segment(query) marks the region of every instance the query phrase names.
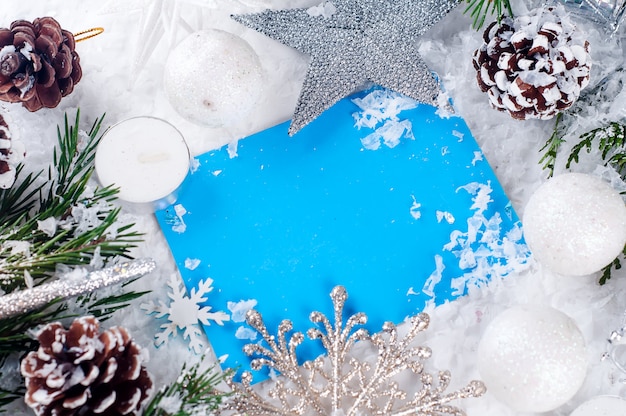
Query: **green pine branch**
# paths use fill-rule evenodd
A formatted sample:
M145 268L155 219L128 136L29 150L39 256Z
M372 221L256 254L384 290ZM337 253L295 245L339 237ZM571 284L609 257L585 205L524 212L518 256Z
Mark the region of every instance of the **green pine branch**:
M110 204L115 198L116 190L109 187L96 189L88 193L90 178L93 172L93 164L103 118L97 119L87 134L81 135L79 127L79 111L73 124L71 127L66 114L63 132L58 128L59 147L54 152L53 158L56 169L50 167L48 171L48 181L33 188L33 184L39 175L30 175L8 192L0 194L0 206L15 204L22 209L8 213L0 229L0 288L7 291L25 287L24 273L28 272L35 281L44 281L54 275L58 264L73 266L88 265L97 252L106 260L120 256L130 258L129 252L141 239L140 234L132 230L132 225L117 226L120 209ZM73 220L73 210L90 209L96 223L86 228ZM40 223L51 218L63 226L51 237L38 227ZM15 250L13 241L28 243L28 250ZM35 194L39 195L39 201L32 200ZM35 214L28 214L36 206ZM107 236L115 234L115 239Z
M561 122L563 117L563 113L559 113L556 117L553 132L542 148L541 147L540 152L545 152L545 154L540 158L539 163L544 170L548 170L548 178L553 176L557 157L558 155L558 151L565 140L563 139L562 126Z
M10 188L0 191L0 288L6 292L24 289L29 282L35 286L56 277L60 264L70 269L89 266L96 260L105 264L121 258L131 258L130 251L142 238L134 229L134 224L121 224L119 220L120 208L114 205L117 190L109 187L101 188L92 186L90 179L94 170L93 164L104 116L97 119L88 131L84 132L79 127L79 111L71 124L66 114L63 126L57 128L58 144L54 151L51 165L44 181L44 172L24 174L26 168L23 164L17 167L15 184ZM74 300L57 299L38 309L18 316L0 320L0 368L11 357L18 357L39 346L31 334L37 326L90 313L102 320L146 293L129 291L126 283L117 294L99 297L96 292ZM23 395L23 384L14 391L0 390L0 413L6 404ZM40 226L48 221L56 225L56 232ZM86 214L90 220L78 218L81 212Z
M215 365L205 371L200 371L200 362L187 369L185 363L181 371L181 375L176 381L160 390L145 408L142 416L189 416L199 414L208 414L219 410L224 400L232 394L223 392L216 388L232 375L232 370L222 371ZM175 406L165 404L174 401Z
M580 136L580 141L572 148L566 164L566 168L570 167L572 163L579 163L580 154L584 151L590 153L595 144L600 152L603 161L605 161L605 165L614 167L621 176L624 177L626 164L626 125L616 122L611 122L609 125L597 128L585 133Z
M513 17L511 5L509 0L466 0L467 6L463 13L469 14L473 21L472 26L475 30L481 29L486 19L487 15L495 15L499 25L503 17L505 16Z

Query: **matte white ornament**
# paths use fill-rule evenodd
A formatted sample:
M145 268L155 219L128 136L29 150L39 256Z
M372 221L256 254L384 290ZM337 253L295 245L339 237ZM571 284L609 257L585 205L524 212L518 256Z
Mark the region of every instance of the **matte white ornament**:
M261 96L264 76L259 58L249 44L239 37L224 31L211 29L193 33L182 41L169 55L164 69L164 88L170 103L181 116L192 122L212 127L227 127L237 123L250 114Z
M573 411L570 416L622 416L626 414L626 400L616 396L598 396L587 401L582 404Z
M499 315L487 327L478 347L478 369L489 393L518 412L544 412L552 410L567 402L581 387L585 378L588 364L584 338L573 320L563 313L548 306L535 305L512 307Z
M567 173L552 178L546 182L531 196L525 209L523 220L525 238L533 254L540 263L555 272L566 275L587 275L598 271L612 262L622 251L626 242L626 207L620 195L607 183L597 177L579 173Z

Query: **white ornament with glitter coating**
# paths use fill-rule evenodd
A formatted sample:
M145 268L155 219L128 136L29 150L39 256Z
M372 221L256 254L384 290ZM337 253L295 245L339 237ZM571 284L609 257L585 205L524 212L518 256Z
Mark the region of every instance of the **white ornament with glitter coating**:
M210 29L196 32L187 37L169 54L164 71L164 89L171 105L183 117L191 122L212 127L226 127L235 125L250 114L257 104L262 94L264 75L258 56L247 42L238 36L220 30Z
M543 305L513 307L498 315L487 327L478 347L478 368L489 394L493 394L496 398L518 412L546 412L561 406L574 396L581 387L586 376L588 364L585 342L582 334L574 321L562 312Z
M533 254L540 263L554 272L566 275L587 275L598 271L612 262L622 251L626 242L626 207L620 195L607 183L597 177L579 173L567 173L552 178L541 186L530 198L525 209L523 220L525 238Z

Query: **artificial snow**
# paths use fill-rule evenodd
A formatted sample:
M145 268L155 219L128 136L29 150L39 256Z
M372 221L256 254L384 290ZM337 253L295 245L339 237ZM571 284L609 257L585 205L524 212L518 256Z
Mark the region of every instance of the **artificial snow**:
M189 270L194 270L200 265L201 261L202 260L197 259L187 258L184 263L184 267Z
M421 206L421 203L418 203L415 197L416 196L411 195L413 202L411 206L410 207L409 212L412 217L417 220L417 219L421 218L421 214L420 210Z
M247 300L242 300L238 302L234 302L230 301L227 302L227 308L231 313L231 319L233 322L240 323L245 322L247 312L253 309L257 304L257 300L253 299Z
M184 233L186 230L186 225L184 221L183 216L187 214L187 210L185 208L182 204L176 204L174 207L175 216L172 219L173 224L172 225L172 230L178 233Z
M317 17L320 16L327 19L331 17L336 13L337 9L331 1L325 1L320 4L316 6L311 7L306 10L309 15L313 17Z
M445 211L436 210L436 217L438 222L441 223L442 220L445 220L448 224L452 224L455 222L455 218L452 213Z
M44 220L38 221L37 222L37 229L43 232L43 233L49 237L53 237L55 235L57 228L57 221L55 217L50 217Z
M229 14L259 12L267 8L308 8L319 4L320 0L213 0L208 2L171 0L181 14L180 24L168 29L159 24L164 33L149 39L141 34L141 22L152 2L105 0L101 6L109 11L104 14L90 2L78 0L3 0L3 27L8 27L12 21L51 15L70 31L99 26L106 28L104 34L76 45L84 75L71 94L63 98L58 107L30 113L18 104L3 104L3 110L11 114L13 133L20 131L26 152L27 172L47 171L56 139L56 125L62 124L65 111L71 121L80 106L83 128L88 128L95 118L107 113L102 129L131 116L150 115L165 118L177 127L185 137L193 157L233 142L229 149L236 156L236 140L289 119L293 113L308 64L308 57L241 26L229 19ZM585 383L579 393L563 407L551 412L551 416L567 416L582 402L599 395L625 396L626 392L625 375L608 360L600 360L608 345L607 339L621 324L626 305L626 267L616 271L605 286L598 286L598 275L567 279L544 270L532 261L516 266L513 260L505 279L493 279L476 287L459 280L459 289L467 286L467 296L427 309L431 316L430 329L423 335L434 354L427 364L452 372L452 384L480 378L476 368L476 349L486 325L500 312L511 306L533 302L549 305L565 312L573 318L584 334L591 363ZM470 17L462 14L464 7L458 7L420 38L418 51L430 68L438 74L457 115L465 120L511 201L513 209L522 216L526 202L547 176L538 164L539 150L552 132L555 122L536 120L522 122L490 109L487 96L476 87L476 73L471 62L472 53L482 44L482 33L472 29ZM163 66L171 47L189 33L186 24L196 30L215 27L240 35L256 50L267 75L265 94L256 112L231 129L208 128L188 122L178 115L167 102L162 88ZM154 377L156 390L177 378L183 363L198 359L179 337L157 347L153 345L154 335L167 318L153 319L137 306L148 301L144 297L113 316L105 325L121 325L131 329L133 337L155 357L147 366ZM131 289L152 291L149 298L169 302L167 282L176 271L169 249L153 216L125 214L125 221L136 222L144 240L131 254L135 257L153 257L157 262L158 270L132 284ZM568 129L569 135L556 164L556 174L564 172L567 153L580 134L610 120L622 120L626 114L626 93L617 82L610 90L610 99L584 106ZM625 28L611 38L598 26L587 21L576 21L590 41L593 66L589 90L614 69L625 66L622 48L618 43ZM483 398L461 402L468 416L520 416L488 393ZM519 228L500 242L500 253L515 259L524 248L518 243L523 231ZM397 101L389 109L372 110L371 119L362 121L363 138L385 122L373 116L397 111ZM598 153L581 154L581 162L570 169L590 173L601 163ZM14 359L2 368L1 385L19 377ZM515 0L511 4L517 16L541 3ZM8 414L27 414L22 401L16 401ZM154 51L144 59L138 59L140 45ZM464 233L465 219L456 218L455 228ZM134 70L136 61L142 62L143 70ZM617 81L625 81L624 72L618 72ZM474 261L480 265L480 256L474 254ZM467 250L464 262L472 258ZM168 17L167 22L179 21Z

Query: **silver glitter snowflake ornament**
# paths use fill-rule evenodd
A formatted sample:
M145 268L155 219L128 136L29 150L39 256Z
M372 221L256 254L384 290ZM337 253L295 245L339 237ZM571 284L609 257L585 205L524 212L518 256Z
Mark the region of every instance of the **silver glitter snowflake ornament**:
M260 314L253 309L247 313L247 322L261 334L267 346L260 344L248 344L244 351L253 358L251 366L256 370L266 367L277 371L282 375L273 381L266 398L256 386L252 387L252 374L243 372L241 384L230 380L229 385L236 392L226 404L229 409L248 416L261 415L340 415L344 416L369 415L406 416L410 415L435 416L446 414L459 416L465 414L462 410L447 403L458 399L481 396L487 390L481 381L472 381L460 390L446 393L451 377L449 371L441 371L436 378L424 371L423 361L432 356L429 347L412 345L417 335L428 327L430 317L424 313L411 317L409 331L401 338L394 324L386 322L381 333L370 335L364 328L354 328L367 322L367 316L362 313L353 314L344 322L343 311L347 296L345 288L337 285L330 294L334 305L335 325L321 312L313 312L309 319L319 327L309 329L307 336L322 342L327 354L299 366L296 348L304 341L304 334L295 331L287 340L287 335L293 328L292 322L286 319L279 324L277 337L269 333ZM363 356L365 347L373 348L370 360L359 360L357 356Z
M311 57L310 64L289 130L291 136L338 101L369 82L394 90L426 104L435 104L440 90L437 82L419 54L417 39L441 19L458 4L457 0L331 0L330 7L324 7L325 13L312 11L313 9L268 10L257 14L233 15L233 19Z

